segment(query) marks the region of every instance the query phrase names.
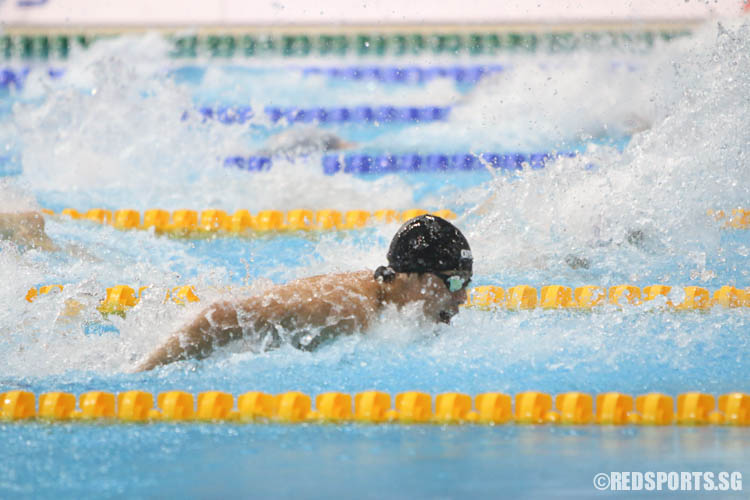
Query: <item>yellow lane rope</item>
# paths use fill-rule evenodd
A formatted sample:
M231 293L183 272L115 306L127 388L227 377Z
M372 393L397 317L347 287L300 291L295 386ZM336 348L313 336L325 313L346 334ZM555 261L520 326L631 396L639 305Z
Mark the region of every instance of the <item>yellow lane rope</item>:
M697 286L684 286L679 293L676 287L665 285L650 285L642 288L625 284L607 288L593 285L573 288L561 285L547 285L538 289L528 285L519 285L508 288L492 285L481 286L470 289L464 306L485 309L500 309L521 310L538 308L549 309L571 309L588 310L607 305L619 307L626 306L644 306L653 305L675 310L706 310L716 306L729 308L750 307L750 288L743 289L728 285L717 288L712 294L708 289ZM107 288L98 308L103 313L122 313L139 303L142 295L150 286L131 287L126 284ZM168 289L164 300L180 304L200 301L196 288L190 284ZM32 302L41 295L62 292L64 285L54 284L29 289L25 297L27 301ZM671 300L679 298L678 303Z
M59 214L77 220L87 220L112 226L121 230L142 229L147 230L152 228L156 233L167 233L185 236L195 236L207 233L218 233L237 234L288 231L333 230L347 230L364 228L375 224L396 223L429 213L448 219L456 219L456 213L446 209L433 211L422 209L411 209L400 212L395 210L385 209L372 212L361 210L352 210L348 211L296 209L285 212L274 210L259 211L254 215L247 210L242 209L230 214L222 210L210 209L199 212L194 210L176 210L171 213L161 209L149 209L141 213L135 210L125 209L113 211L102 209L91 209L83 213L71 208L65 208ZM42 211L49 215L56 215L53 211L46 209Z
M485 393L474 396L460 393L442 393L433 398L430 394L414 391L398 393L393 399L387 392L367 391L353 395L337 392L318 394L314 400L303 392L291 391L276 395L253 391L242 394L236 398L230 393L215 391L201 392L196 398L190 393L179 391L161 392L156 398L149 392L133 390L117 394L95 391L79 394L77 408L75 395L63 392L50 392L40 394L38 407L34 393L23 391L0 392L0 419L18 421L35 419L45 421L145 422L167 421L321 423L344 423L349 422L423 424L495 424L622 425L750 425L750 395L738 392L715 396L699 392L689 392L677 395L676 411L673 397L659 393L632 396L616 392L593 395L579 392L569 392L552 396L544 392L529 391L516 394L514 398L503 393Z
M77 220L87 220L112 226L122 230L143 229L147 230L153 228L154 232L188 236L222 233L233 234L263 233L284 231L345 230L359 229L376 224L403 222L417 216L429 213L451 220L457 217L455 213L447 209L432 211L418 208L401 211L385 209L372 212L364 210L339 211L326 209L322 210L296 209L285 212L277 210L268 210L260 211L253 215L248 210L240 209L231 214L219 209L207 209L200 212L188 209L177 210L170 212L160 209L149 209L141 213L135 210L125 209L113 211L99 208L81 212L72 208L65 208L59 214ZM723 223L725 228L744 229L750 228L750 210L735 208L729 214L722 210L708 210L708 215ZM49 215L56 215L53 211L44 208L43 212Z

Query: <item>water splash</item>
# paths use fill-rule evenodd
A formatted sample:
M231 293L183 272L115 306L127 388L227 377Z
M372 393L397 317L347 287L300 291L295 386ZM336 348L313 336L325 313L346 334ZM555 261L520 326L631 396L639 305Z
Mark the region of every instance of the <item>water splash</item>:
M707 209L745 206L750 198L750 186L739 181L749 175L750 135L746 110L750 93L750 79L742 68L747 67L750 41L746 23L728 28L719 24L705 30L672 61L674 94L679 96L672 105L667 102L662 115L649 129L636 134L621 154L615 148L589 145L585 153L575 158L562 158L542 171L527 171L515 177L499 177L469 194L483 199L475 209L476 221L471 234L479 249L478 267L486 272L520 266L545 266L544 260L554 258L553 266L561 264L562 257L571 252L580 252L608 259L605 270L614 274L624 266L642 267L662 257L679 262L696 253L708 254L721 251L721 226L706 215Z
M683 390L686 382L711 391L734 389L746 365L733 353L746 351L744 310L692 315L612 309L589 315L544 311L510 313L463 312L450 328L414 327L414 317L387 313L370 334L352 336L311 355L284 348L257 356L229 350L201 363L181 363L152 375L124 375L134 363L200 308L167 307L163 302L167 287L190 283L204 290L227 283L252 285L257 292L269 283L319 273L381 266L395 224L357 235L293 236L285 239L186 241L51 218L47 220L48 233L64 250L49 255L0 243L0 274L10 277L1 291L0 332L9 340L0 347L0 374L18 384L69 383L73 387L140 385L158 390L180 384L187 389L263 387L269 389L403 390L405 384L431 391L527 390L530 383L543 390ZM747 237L722 231L704 210L748 205L748 145L748 32L744 23L708 26L693 38L637 58L638 71L610 67L612 54L570 56L560 67L541 67L538 58L516 58L512 71L485 81L455 109L450 122L403 129L382 128L365 147L445 152L453 148L472 149L581 146L583 155L559 159L544 170L499 176L484 184L468 188L445 181L426 198L431 204L474 207L459 223L475 251L476 283L650 284L654 282L747 285ZM181 113L195 104L195 90L167 75L162 39L138 38L132 50L124 38L96 45L94 51L72 61L65 77L44 88L27 87L1 132L23 149L23 177L0 185L4 206L36 207L35 198L51 208L220 208L225 209L408 208L430 178L388 176L372 179L322 175L318 157L275 163L272 171L253 175L221 168L221 156L249 153L267 137L250 138L260 123L241 129L198 120L180 122ZM124 317L101 318L95 307L105 286L153 284L152 292ZM64 293L42 297L31 305L23 299L29 287L54 282L66 284ZM361 87L336 88L341 103L353 103L363 95ZM71 298L85 305L86 314L69 321L65 315ZM564 261L569 253L588 258L590 268L571 269ZM86 335L87 323L111 324L118 332ZM602 136L622 140L634 134L624 149L606 143ZM461 99L453 90L441 88L433 98ZM244 97L243 90L229 86L222 98ZM217 86L222 78L208 75ZM201 295L208 302L218 295Z

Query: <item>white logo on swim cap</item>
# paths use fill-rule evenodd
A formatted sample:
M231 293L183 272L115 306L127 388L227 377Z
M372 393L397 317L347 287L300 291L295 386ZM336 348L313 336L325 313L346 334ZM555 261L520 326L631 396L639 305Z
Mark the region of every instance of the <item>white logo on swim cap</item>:
M466 249L462 249L461 252L461 257L459 257L463 260L473 260L472 254L470 250Z

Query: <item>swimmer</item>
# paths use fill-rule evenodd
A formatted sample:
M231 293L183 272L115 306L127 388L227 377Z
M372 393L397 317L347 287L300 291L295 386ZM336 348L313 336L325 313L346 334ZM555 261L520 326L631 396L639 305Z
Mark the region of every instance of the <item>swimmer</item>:
M45 218L41 212L30 210L21 212L0 213L0 241L6 240L13 243L22 251L30 249L35 249L50 252L63 251L72 257L92 262L101 262L101 259L92 254L84 247L74 243L65 244L62 248L53 242L45 230Z
M255 153L260 156L281 157L291 158L313 154L353 148L355 144L344 140L333 133L313 127L294 127L284 131L270 138L266 143L266 147Z
M596 244L599 246L606 246L614 244L621 247L625 242L634 247L643 250L647 240L646 233L642 229L631 229L626 230L624 242L615 243L611 240L604 242L601 241ZM565 256L564 261L571 269L589 269L591 264L590 259L581 255L569 254Z
M378 314L388 305L400 309L409 304L421 303L425 318L436 323L449 323L467 297L467 287L471 281L473 260L469 244L461 232L449 222L436 216L424 215L408 221L399 229L391 242L387 256L389 266L379 266L377 270L313 276L274 287L259 296L239 300L214 303L174 334L137 367L136 371L146 371L162 365L191 358L204 359L217 347L242 338L267 349L277 347L285 340L301 350L312 350L331 338L366 330Z
M45 232L45 221L43 216L39 212L29 211L28 212L8 213L0 213L0 240L9 240L20 246L30 248L36 248L47 251L54 251L58 249Z

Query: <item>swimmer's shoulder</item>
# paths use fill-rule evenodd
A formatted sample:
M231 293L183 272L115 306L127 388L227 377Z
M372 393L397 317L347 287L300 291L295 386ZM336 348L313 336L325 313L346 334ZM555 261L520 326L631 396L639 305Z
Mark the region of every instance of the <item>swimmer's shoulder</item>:
M334 273L328 273L299 278L289 282L290 285L295 284L309 283L312 284L334 283L336 282L343 283L372 280L373 272L369 270L362 270L358 271L353 271Z
M373 272L370 270L355 271L338 273L322 274L298 279L281 286L288 289L293 289L299 291L307 290L315 294L322 294L348 291L365 295L372 295L377 294L377 284L373 278Z

